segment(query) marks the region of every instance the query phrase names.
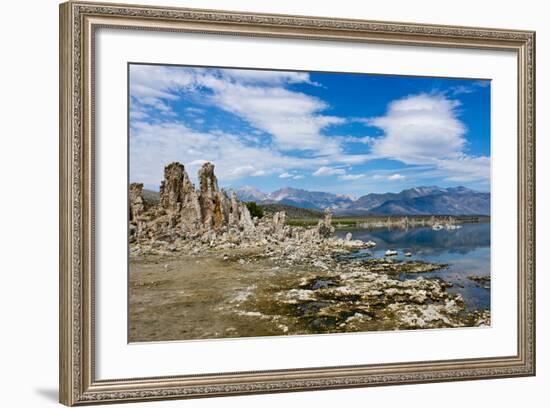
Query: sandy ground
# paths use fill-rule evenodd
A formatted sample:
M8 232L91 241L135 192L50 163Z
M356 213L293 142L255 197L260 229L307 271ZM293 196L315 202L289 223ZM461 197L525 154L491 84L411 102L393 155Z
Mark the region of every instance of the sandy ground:
M145 341L249 336L281 334L281 330L269 320L258 318L254 313L248 314L234 313L234 306L247 299L259 284L265 284L266 273L272 268L266 261L240 264L237 259L223 260L223 254L214 254L207 256L179 256L169 259L152 256L130 260L130 317L129 338L131 342Z

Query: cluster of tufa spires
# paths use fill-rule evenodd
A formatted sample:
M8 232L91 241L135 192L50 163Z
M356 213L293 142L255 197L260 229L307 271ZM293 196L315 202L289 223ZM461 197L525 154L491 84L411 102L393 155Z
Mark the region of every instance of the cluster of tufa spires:
M164 178L160 186L160 204L155 208L147 208L142 196L143 184L133 182L130 186L130 215L131 235L141 236L150 232L156 236L173 233L182 235L202 233L208 231L223 232L232 227L246 233L254 232L254 223L246 206L238 200L234 192L229 197L226 192L219 189L217 179L214 173L214 165L210 163L203 164L198 173L199 183L199 190L195 189L182 163L173 162L164 168Z
M220 190L214 171L214 165L208 162L203 164L198 173L199 188L196 189L181 163L175 162L166 166L164 170L164 178L160 186L160 199L158 204L150 204L143 199L143 183L131 183L129 194L129 226L130 242L143 241L158 241L172 242L178 239L198 238L212 242L224 243L228 240L235 243L269 240L284 241L288 239L312 241L329 238L335 230L331 224L332 215L330 209L326 209L324 219L319 220L317 227L312 229L305 229L301 227L292 227L286 224L286 214L282 211L261 219L253 218L245 204L239 201L234 190L229 196L226 191Z

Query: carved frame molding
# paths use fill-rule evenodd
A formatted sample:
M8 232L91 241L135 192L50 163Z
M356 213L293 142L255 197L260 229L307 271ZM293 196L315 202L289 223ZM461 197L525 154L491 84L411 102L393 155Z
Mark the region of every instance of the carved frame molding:
M71 405L294 391L524 376L535 375L535 32L526 31L296 16L242 13L236 12L80 2L69 2L60 5L60 348L60 402ZM94 175L94 74L93 70L94 32L99 27L129 29L211 33L231 35L374 42L387 44L435 46L513 51L517 54L518 68L518 269L518 349L516 355L488 358L315 368L238 373L104 380L95 380L94 325L94 249L93 245Z

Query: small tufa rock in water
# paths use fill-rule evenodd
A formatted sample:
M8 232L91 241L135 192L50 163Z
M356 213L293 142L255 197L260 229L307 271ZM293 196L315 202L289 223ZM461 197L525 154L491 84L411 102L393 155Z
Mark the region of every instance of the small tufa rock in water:
M350 242L352 239L352 233L350 232L348 232L345 237L345 241L348 242Z
M491 281L491 279L490 275L485 275L481 276L475 275L471 275L466 278L472 281L486 289L490 289L489 285Z

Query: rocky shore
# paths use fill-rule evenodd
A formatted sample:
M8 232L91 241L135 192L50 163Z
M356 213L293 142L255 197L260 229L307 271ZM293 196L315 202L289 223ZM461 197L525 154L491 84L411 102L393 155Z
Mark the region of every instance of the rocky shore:
M133 341L319 333L482 326L491 324L489 310L465 312L462 295L445 290L452 285L439 279L426 279L421 274L444 268L448 265L413 261L401 261L390 258L357 259L348 255L373 244L352 239L351 233L344 238L333 237L332 214L328 210L315 227L308 228L287 225L284 211L254 219L243 202L219 189L212 164L206 162L199 172L199 188L195 189L182 164L172 163L165 168L165 176L160 189L160 203L148 207L142 197L142 184L130 185L130 336ZM418 274L416 279L400 280L401 273ZM193 323L193 313L203 315L208 308L209 314ZM206 303L209 307L196 308L192 301ZM166 326L177 325L173 330Z

